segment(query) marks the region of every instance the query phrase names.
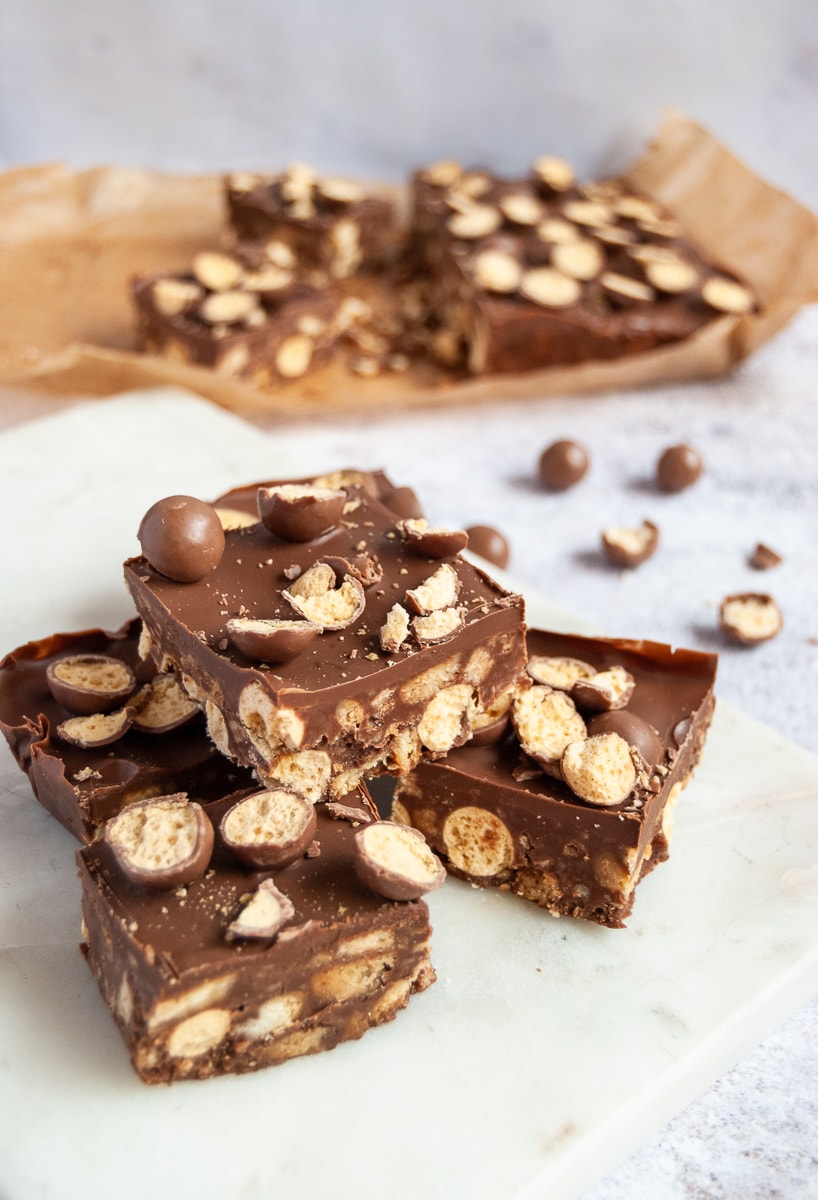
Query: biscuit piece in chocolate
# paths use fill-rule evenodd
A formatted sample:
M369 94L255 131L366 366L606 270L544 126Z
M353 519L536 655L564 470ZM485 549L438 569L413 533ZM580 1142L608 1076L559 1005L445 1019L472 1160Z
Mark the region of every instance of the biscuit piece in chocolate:
M716 657L652 642L589 638L530 630L527 643L532 660L584 663L601 673L624 669L635 681L627 707L593 716L586 723L565 692L538 683L515 708L515 731L494 744L463 746L436 762L423 762L396 786L392 819L416 826L452 873L479 886L500 886L557 914L575 916L613 927L622 926L632 910L637 882L668 855L674 805L700 757L712 713Z
M138 650L141 622L134 620L116 633L94 630L59 634L26 644L6 655L0 663L0 727L19 766L27 773L35 796L45 808L81 841L94 840L105 821L130 803L152 796L183 791L201 804L251 783L251 775L219 755L206 733L204 719L194 711L183 725L147 734L130 724L134 709L117 710L129 716L92 714L78 718L54 698L47 677L49 668L68 658L102 656L115 659L134 676L137 694L157 677L153 663L140 660ZM112 718L123 725L112 742L100 742L90 735ZM80 719L82 726L68 725Z
M157 893L124 874L106 840L96 842L79 851L85 958L128 1048L135 1070L146 1083L205 1078L227 1073L251 1071L330 1048L396 1016L414 992L423 991L435 978L430 961L428 909L422 900L395 902L376 894L360 880L354 868L356 826L345 820L333 820L322 804L317 811L316 841L321 853L303 853L290 864L274 870L246 867L225 847L218 833L208 871L182 888ZM241 801L241 794L224 798L209 809L217 829L224 812ZM345 801L376 816L368 797L360 790Z
M345 490L347 498L341 522L317 541L301 543L280 540L261 523L226 530L226 550L216 571L198 583L179 584L156 572L143 557L126 563L126 582L149 631L154 659L173 664L190 695L205 708L211 736L221 752L254 769L266 787L281 782L315 799L329 791L336 797L364 776L405 773L424 755L440 755L467 740L482 714L524 676L525 652L521 601L448 548L466 539L460 531L429 529L424 522L400 519L370 494L369 481L345 482L355 474L347 471L331 482ZM297 612L323 629L292 661L268 664L247 657L231 638L234 620L291 620ZM360 559L380 565L368 587L353 572L338 579L336 564ZM241 509L247 490L237 489L215 502L215 508ZM411 619L400 638L390 620L397 604Z
M444 347L446 365L465 365L472 373L516 372L644 352L692 336L699 328L727 314L735 316L754 310L757 301L749 288L711 261L689 238L673 214L648 196L636 194L624 179L614 178L579 185L569 167L564 187L556 188L544 180L537 161L528 177L511 179L449 163L443 172L438 164L415 173L412 183L411 249L426 276L430 317L436 328L431 347Z

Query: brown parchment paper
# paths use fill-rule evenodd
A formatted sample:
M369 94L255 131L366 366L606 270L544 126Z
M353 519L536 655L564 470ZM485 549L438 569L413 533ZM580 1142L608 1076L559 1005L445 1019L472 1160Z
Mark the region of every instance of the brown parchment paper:
M274 414L459 403L624 389L672 381L723 375L774 335L801 306L818 300L818 218L786 194L763 181L699 125L680 113L668 112L646 154L625 173L633 187L663 202L715 259L753 284L763 305L757 315L718 318L685 342L611 362L594 362L521 374L454 380L426 364L402 374L362 380L340 362L274 391L264 391L201 368L135 352L128 279L138 271L183 268L200 249L230 244L219 177L177 177L136 169L101 167L77 173L60 164L20 168L0 175L0 383L57 396L100 396L153 385L177 384L232 409Z

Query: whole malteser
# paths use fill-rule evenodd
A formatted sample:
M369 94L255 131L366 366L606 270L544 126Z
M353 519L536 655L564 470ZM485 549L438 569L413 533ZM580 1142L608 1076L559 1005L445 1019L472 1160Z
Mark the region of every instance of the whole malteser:
M619 709L599 713L592 717L588 723L588 735L592 736L602 733L617 733L639 752L650 768L661 764L664 756L664 749L662 741L657 730L641 717L627 709Z
M510 550L508 541L500 531L491 526L480 524L468 527L466 531L469 536L469 548L475 553L501 569L507 567L510 556Z
M543 451L539 461L539 478L546 489L553 491L565 491L577 484L587 473L589 466L589 454L583 446L573 440L563 439L554 442Z
M203 578L218 565L224 552L225 540L224 530L215 508L203 501L187 495L173 495L158 501L144 515L138 531L138 537L144 556L155 570L178 582L195 582Z
M680 444L669 447L663 451L657 463L656 474L659 487L665 492L674 493L682 491L696 483L702 474L703 464L699 452L688 444Z

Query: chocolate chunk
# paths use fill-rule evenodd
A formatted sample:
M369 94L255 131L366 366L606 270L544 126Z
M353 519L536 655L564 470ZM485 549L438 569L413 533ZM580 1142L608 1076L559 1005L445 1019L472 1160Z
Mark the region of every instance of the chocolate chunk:
M225 542L224 530L216 510L210 505L191 496L173 495L156 502L143 517L138 532L138 537L144 556L155 570L173 580L189 583L199 581L217 567L223 554Z
M203 808L198 804L189 801L184 792L132 804L106 823L104 836L124 874L135 884L157 890L169 890L201 877L207 868L214 844L213 827Z
M586 474L589 467L589 455L585 448L575 441L564 439L553 443L544 450L539 460L539 477L545 488L552 491L565 491L579 483Z
M46 671L46 681L55 700L70 712L83 715L107 712L126 701L136 687L135 675L127 664L112 656L87 654L65 656L48 664Z
M489 562L502 569L507 567L510 556L509 543L503 534L495 528L487 525L479 524L468 527L465 531L469 538L469 546L472 551Z
M701 476L703 469L702 459L698 451L690 445L680 444L669 447L661 454L656 467L657 483L662 490L669 493L674 493L682 491L696 483Z
M768 546L759 542L754 550L748 559L748 565L754 569L759 570L766 570L771 569L781 564L784 559L777 552Z

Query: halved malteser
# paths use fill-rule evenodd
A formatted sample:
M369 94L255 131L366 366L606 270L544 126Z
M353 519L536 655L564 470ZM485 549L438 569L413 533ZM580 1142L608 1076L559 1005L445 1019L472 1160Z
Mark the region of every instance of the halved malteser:
M596 673L593 666L581 660L571 657L534 655L529 658L526 669L529 676L537 683L559 690L570 692L576 682L581 679L588 679Z
M363 614L366 604L366 595L360 580L351 575L346 575L338 582L335 571L329 563L317 562L295 580L282 595L297 613L324 629L339 630L347 627Z
M316 824L315 806L302 795L284 787L260 791L244 798L231 807L223 817L220 826L221 835L228 848L242 861L256 868L277 869L295 861L307 848L314 838Z
M560 764L563 777L570 788L576 795L590 803L602 806L613 806L624 802L633 790L637 780L638 753L617 732L605 732L571 743L565 747Z
M130 706L133 710L133 727L143 732L159 734L168 732L192 720L199 711L198 705L188 697L174 676L168 672L157 676L134 695Z
M658 526L648 520L644 520L640 526L635 528L617 527L609 527L603 531L601 538L602 546L608 558L614 565L630 568L637 566L646 561L654 554L658 546L659 536Z
M424 894L441 886L446 876L445 868L429 848L422 834L408 826L386 821L374 821L359 830L354 839L354 864L356 872L363 883L377 893L389 899L402 901L417 899Z
M169 890L200 878L208 867L214 842L213 826L200 804L189 801L186 793L175 793L130 805L106 823L104 836L124 874L137 885L158 890Z
M732 640L748 646L774 638L783 628L783 617L781 611L773 597L767 594L756 593L731 594L722 601L719 612L720 628Z
M468 546L468 535L465 531L430 526L424 518L410 518L398 522L398 528L408 548L419 554L435 559L440 559L458 554Z
M584 739L587 733L585 723L571 698L564 692L541 685L535 685L514 699L511 711L511 718L523 751L546 768L553 768L560 760L567 745Z
M406 592L407 605L416 615L424 615L454 606L460 591L460 579L454 568L450 564L443 562L433 574L415 588Z
M236 648L248 658L263 662L281 664L291 661L306 650L316 635L321 632L322 626L307 620L290 620L247 618L231 618L226 625L228 636Z
M286 484L272 487L259 487L257 495L258 510L263 524L273 533L284 540L300 543L312 540L326 533L337 525L341 518L348 496L344 490L298 484Z
M126 707L109 713L97 713L77 715L56 726L56 734L63 741L81 748L91 749L111 744L119 740L131 727L133 720L133 711Z
M126 663L111 656L99 654L79 654L65 656L49 664L46 670L46 681L55 700L70 712L85 715L107 712L124 702L132 693L136 686L135 674Z

